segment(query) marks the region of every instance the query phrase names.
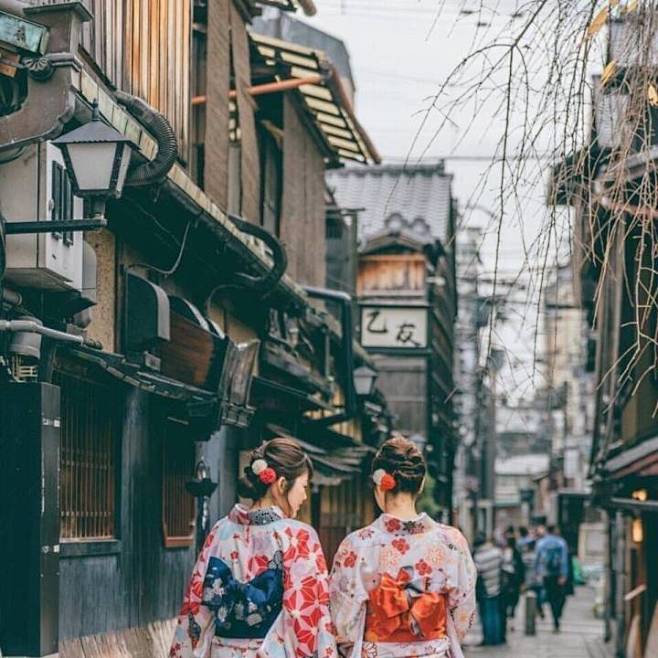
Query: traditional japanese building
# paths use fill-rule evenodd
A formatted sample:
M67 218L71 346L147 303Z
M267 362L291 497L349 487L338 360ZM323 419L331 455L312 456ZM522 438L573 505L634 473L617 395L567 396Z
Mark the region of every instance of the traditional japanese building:
M379 372L378 385L384 394L395 417L393 426L426 447L431 473L436 482L434 494L446 520L452 516L452 477L457 438L452 401L453 394L454 332L457 307L455 268L455 214L451 192L451 177L440 164L411 166L386 165L377 167L346 168L328 173L327 179L339 205L358 209L359 261L357 292L359 303L359 322L361 343L370 353Z
M658 522L658 419L655 412L658 399L656 335L657 324L655 227L656 153L656 106L647 94L646 76L653 77L658 67L653 9L644 8L609 23L606 75L594 78L590 141L554 167L548 202L569 207L572 213L573 239L574 300L584 309L586 345L581 366L585 375L594 377L594 398L588 475L592 483L593 502L607 513L606 594L606 630L615 655L655 656L658 645ZM647 47L639 46L646 37Z
M354 370L375 363L354 339L351 297L327 280L327 201L324 172L347 161L377 163L378 155L356 119L347 94L324 53L247 31L262 3L243 0L66 1L0 0L0 227L0 445L0 498L19 502L0 511L0 559L9 573L0 590L0 649L5 656L88 656L165 655L171 628L203 531L236 501L236 485L247 450L275 434L293 435L305 445L316 466L313 495L302 515L316 525L329 556L342 535L373 516L362 475L372 448L385 432L385 401L376 393L356 394ZM74 136L102 146L84 168L75 168ZM97 174L106 154L118 153L105 183L84 195L85 179ZM294 11L299 3L283 1L279 6Z

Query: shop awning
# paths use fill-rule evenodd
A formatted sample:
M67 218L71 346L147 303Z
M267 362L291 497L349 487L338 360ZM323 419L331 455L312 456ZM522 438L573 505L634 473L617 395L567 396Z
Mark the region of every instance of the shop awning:
M307 392L294 387L267 378L262 376L254 376L252 383L252 398L256 401L269 398L278 395L288 401L291 405L304 411L311 410L319 410L334 411L333 406L325 402L316 395L312 395Z
M320 418L303 422L300 429L300 435L302 439L314 444L321 446L330 446L336 449L347 448L351 449L354 448L359 449L365 446L366 450L373 450L347 435L343 434L328 426L323 425Z
M209 403L217 400L216 394L206 390L198 388L164 376L156 372L143 369L137 364L128 361L125 356L84 347L68 348L67 353L73 357L97 366L122 382L153 394L172 399L187 402Z
M369 446L361 445L355 445L351 447L334 449L322 447L291 435L286 429L274 424L267 424L266 429L274 436L287 436L296 440L311 458L315 469L314 483L326 486L337 486L343 481L361 475L363 462L373 450Z
M170 400L172 413L179 414L197 428L198 440L207 440L219 427L221 423L244 427L250 422L254 410L229 404L220 401L217 394L181 382L162 375L156 372L147 370L137 364L129 362L124 355L99 351L90 347L66 347L65 357L98 368L123 383L154 395Z
M658 436L648 439L633 447L625 450L619 454L609 459L605 463L605 471L614 479L619 479L629 475L634 475L642 477L658 475Z
M302 46L251 32L250 37L257 51L267 66L271 67L273 77L277 80L320 77L319 82L304 84L298 87L306 107L323 137L337 157L362 163L379 163L381 159L367 134L356 118L349 99L345 93L338 74L322 51Z

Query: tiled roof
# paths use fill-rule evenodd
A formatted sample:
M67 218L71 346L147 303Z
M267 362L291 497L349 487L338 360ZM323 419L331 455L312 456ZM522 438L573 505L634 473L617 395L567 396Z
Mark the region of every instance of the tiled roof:
M450 230L451 186L452 176L445 173L442 163L437 165L387 165L351 167L327 172L327 185L333 189L337 203L343 208L363 208L359 215L359 238L361 242L385 229L411 231L421 240L439 239L446 247L451 240Z

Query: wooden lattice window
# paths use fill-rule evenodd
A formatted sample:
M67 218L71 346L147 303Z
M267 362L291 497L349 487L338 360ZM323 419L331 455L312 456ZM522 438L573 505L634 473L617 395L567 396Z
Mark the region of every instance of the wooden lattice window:
M56 372L52 381L61 387L61 417L62 421L60 452L60 539L64 541L87 540L108 540L116 537L116 527L117 447L120 433L119 394L117 389L87 378Z
M163 440L163 530L165 547L171 548L189 546L194 542L195 502L193 497L185 488L185 483L194 477L195 459L195 445L188 435L186 427L167 419Z

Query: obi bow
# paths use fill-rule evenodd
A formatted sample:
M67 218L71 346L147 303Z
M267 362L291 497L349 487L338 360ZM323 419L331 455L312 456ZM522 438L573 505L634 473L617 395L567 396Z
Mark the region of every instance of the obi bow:
M228 637L262 637L281 610L283 591L282 571L276 558L269 564L267 569L248 582L243 582L236 580L227 564L219 558L210 558L204 582L203 604L214 611L217 619L216 630L218 635Z
M396 578L386 574L382 575L380 585L369 594L369 611L366 622L366 639L370 641L412 641L437 639L445 636L446 622L446 603L444 594L428 591L429 578L425 577L412 578L413 569L409 567L400 570Z

